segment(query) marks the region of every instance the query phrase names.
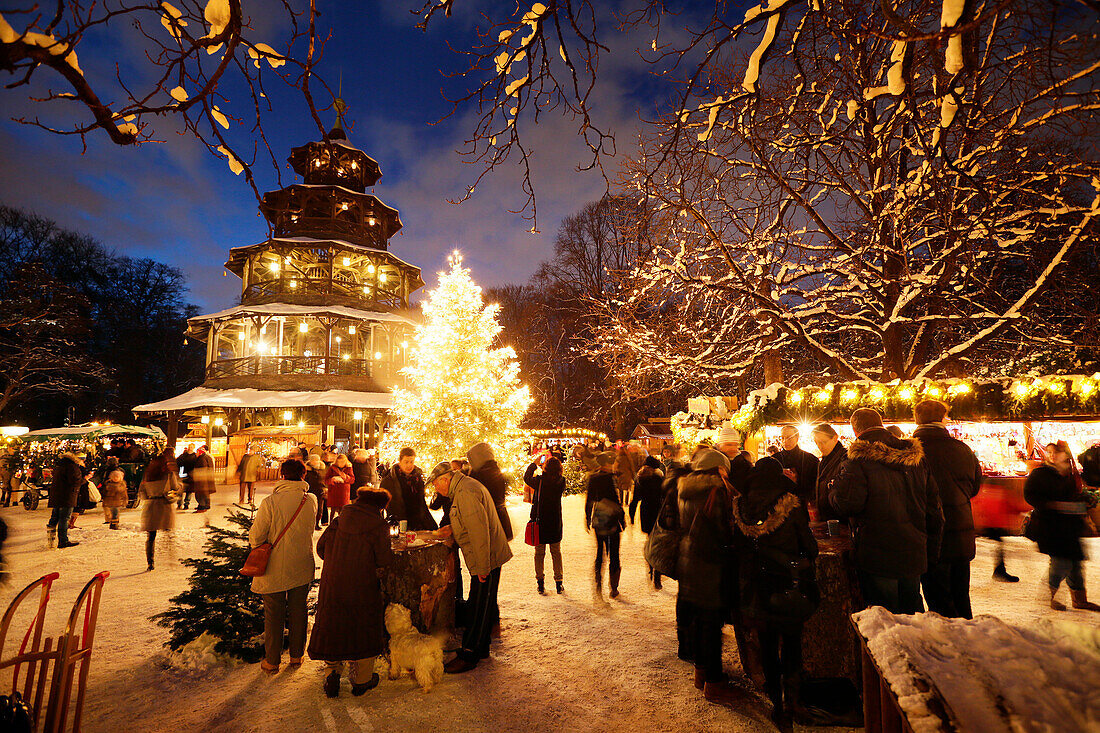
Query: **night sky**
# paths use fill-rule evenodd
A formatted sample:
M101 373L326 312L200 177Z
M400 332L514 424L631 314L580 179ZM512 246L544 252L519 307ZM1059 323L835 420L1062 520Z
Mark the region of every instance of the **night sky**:
M508 211L524 204L517 169L499 171L477 188L476 198L462 205L449 204L477 174L456 152L471 126L471 110L435 125L452 108L440 92L443 85L463 85L442 75L462 69L465 62L446 47L468 45L478 18L469 2L425 33L416 29L411 2L321 3L320 27L333 30L319 71L334 86L342 74L349 141L378 160L384 174L373 193L400 212L405 229L389 243L394 254L422 268L430 288L452 248L462 249L477 281L485 286L524 281L551 252L559 221L604 193L605 183L598 173L576 173L575 166L586 158L572 121L550 114L528 133L534 148L540 234L528 233L531 223ZM67 227L93 236L120 253L164 260L183 269L191 287L190 299L205 311L225 308L239 296L239 279L222 271L229 247L262 242L267 232L249 185L194 141L160 126L166 142L123 148L112 144L104 133L90 133L85 154L78 137L62 137L9 120L34 109L24 90L0 91L0 202L52 218ZM619 151L629 150L642 115L654 105L655 89L639 66L633 49L650 41L607 34L613 53L601 62L600 119L619 135ZM291 147L319 137L299 96L271 94L281 119L269 119L265 128L281 166ZM91 82L113 79L117 44L127 42L124 28L113 37L89 37L82 47L81 65ZM261 191L277 187L274 168L260 161L255 167ZM65 88L50 70L40 71L35 90ZM57 125L75 119L76 108L45 113ZM243 125L233 126L239 140L249 139ZM294 179L288 168L283 171L283 185ZM245 4L246 14L264 5ZM273 24L270 37L279 37L279 27Z

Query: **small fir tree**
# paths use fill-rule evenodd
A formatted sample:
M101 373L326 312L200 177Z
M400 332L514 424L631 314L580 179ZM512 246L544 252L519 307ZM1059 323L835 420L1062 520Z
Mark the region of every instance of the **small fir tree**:
M152 618L159 624L172 630L167 646L173 650L178 650L207 632L219 639L214 648L216 652L229 655L251 663L262 659L264 622L261 596L250 590L251 578L239 574L250 551L248 533L253 521L252 515L238 510L227 515L231 527L206 526L208 536L203 557L183 560L183 564L193 569L188 589L171 599L172 607Z
M491 445L502 470L513 475L525 467L520 423L531 401L529 389L519 381L519 365L512 347L493 347L501 328L497 320L499 304L485 304L481 288L474 283L458 252L449 257L450 272L441 273L439 285L429 293L424 308L425 324L416 329L409 365L402 372L409 382L409 389L395 389L391 425L382 445L383 457L393 462L403 445L416 448L421 465L429 469L436 463L464 455L467 449L480 441Z

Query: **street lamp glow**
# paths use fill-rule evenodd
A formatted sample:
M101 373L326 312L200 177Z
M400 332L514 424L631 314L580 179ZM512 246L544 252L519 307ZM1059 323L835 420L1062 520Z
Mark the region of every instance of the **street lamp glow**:
M284 411L283 415L283 419L286 421L290 421L292 418L292 412L290 411Z
M217 427L221 427L224 423L224 421L222 417L217 417L214 421L214 425Z
M307 323L303 322L299 324L299 332L304 333L308 332L308 327Z
M203 415L200 420L202 424L209 424L210 422L210 416L208 415Z
M353 415L354 420L358 421L363 419L363 415L362 411L358 410L356 410Z

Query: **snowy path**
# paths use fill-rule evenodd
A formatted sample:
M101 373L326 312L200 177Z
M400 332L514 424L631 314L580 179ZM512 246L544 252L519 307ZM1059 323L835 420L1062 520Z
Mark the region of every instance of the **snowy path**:
M167 632L147 619L186 585L187 569L170 560L199 555L204 538L201 515L182 513L172 538L158 545L157 571L145 573L143 535L137 531L138 513L129 509L123 513L123 530L112 532L103 525L101 512L88 512L73 535L80 547L52 552L45 548L46 510L0 509L12 532L4 553L13 573L10 583L0 590L0 609L26 584L53 569L62 572L53 595L47 630L58 634L78 590L99 569L112 571L103 596L85 712L85 730L138 732L182 729L198 731L359 731L448 729L454 731L648 730L661 731L773 731L762 708L735 710L708 704L692 686L691 667L675 658L674 581L657 593L648 586L641 551L644 537L636 527L624 534L622 596L605 608L593 606L591 585L592 539L583 532L583 499L568 496L565 506L565 595L536 595L532 567L533 550L517 539L512 546L516 556L503 570L500 595L504 639L493 645L493 658L465 676L449 676L429 695L423 695L411 680L387 681L361 698L351 698L346 682L339 699L327 700L320 690L321 664L307 660L303 668L268 677L255 665L190 673L164 667L162 654ZM1024 579L1015 586L991 582L991 544L979 539L979 555L972 567L974 613L991 613L1011 622L1024 623L1054 613L1045 608L1043 581L1046 561L1026 539L1009 539L1009 569ZM1087 566L1088 586L1100 597L1100 560ZM510 513L520 536L527 519L528 505L516 504ZM1100 615L1069 611L1059 617L1100 625ZM231 499L225 488L215 495L214 522ZM735 667L731 636L727 638L727 666ZM1091 555L1100 558L1100 540L1089 540Z

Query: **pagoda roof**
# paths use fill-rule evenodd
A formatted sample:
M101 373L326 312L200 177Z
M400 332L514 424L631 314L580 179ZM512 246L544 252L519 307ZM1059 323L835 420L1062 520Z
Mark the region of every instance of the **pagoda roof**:
M262 214L278 228L282 226L293 231L294 225L284 221L280 224L275 220L281 220L287 212L283 211L296 199L305 195L305 191L327 190L341 193L348 198L366 200L370 203L367 208L377 211L376 215L381 226L382 238L387 241L403 228L399 212L386 204L374 194L356 190L336 183L293 183L282 188L264 193L259 207ZM337 226L330 224L326 226Z
M272 244L291 244L321 247L332 245L341 249L353 250L358 252L375 254L388 261L392 265L412 271L415 275L415 282L419 283L412 290L422 287L424 283L420 275L422 269L408 263L387 250L367 246L339 239L323 239L301 236L303 237L272 237L256 244L239 246L230 249L230 256L225 264L225 268L242 278L247 255L256 249L268 246Z
M411 325L417 325L413 319L398 313L358 309L340 305L311 306L276 302L250 305L240 305L214 313L189 318L187 323L196 325L202 323L229 320L255 315L268 316L309 316L322 317L326 316L359 320L368 320L394 322Z
M394 396L389 392L369 392L335 389L315 391L302 390L296 391L258 389L254 388L219 389L207 387L197 387L189 391L162 401L140 405L131 410L136 413L149 413L190 410L204 408L300 408L324 406L364 409L392 409Z

